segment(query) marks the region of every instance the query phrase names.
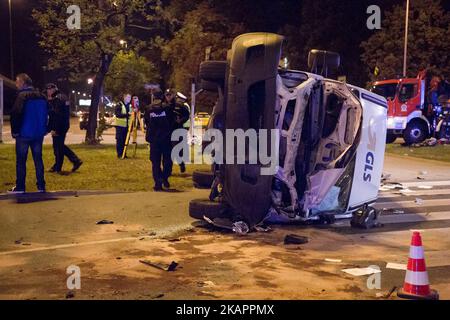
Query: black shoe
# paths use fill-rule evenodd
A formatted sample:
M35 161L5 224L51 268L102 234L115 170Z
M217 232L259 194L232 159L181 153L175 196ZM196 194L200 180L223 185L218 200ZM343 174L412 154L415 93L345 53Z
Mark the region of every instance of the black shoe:
M155 185L153 188L153 189L155 192L159 192L163 191L163 190L162 186L158 185Z
M16 186L8 190L7 191L8 194L23 194L26 192L23 190L18 190Z
M170 189L170 184L166 178L162 183L164 187L168 189L169 187Z
M181 163L180 166L180 171L181 173L185 173L186 171L185 163Z
M74 172L78 170L83 163L81 160L73 164L72 172Z

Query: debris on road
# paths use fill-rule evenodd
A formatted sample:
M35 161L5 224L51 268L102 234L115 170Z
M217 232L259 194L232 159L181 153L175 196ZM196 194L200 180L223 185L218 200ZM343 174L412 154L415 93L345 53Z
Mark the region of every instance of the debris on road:
M422 205L424 203L423 199L419 198L416 198L415 200L415 204Z
M378 298L382 298L386 299L390 298L390 297L393 293L394 292L395 292L397 288L398 287L394 286L388 291L383 293L383 292L376 293L376 297Z
M66 295L66 299L70 299L75 297L75 293L72 291L68 291Z
M15 241L15 244L19 245L22 244L23 240L23 237Z
M309 241L308 237L296 235L297 234L289 234L285 236L284 243L285 245L290 244L305 244L309 242Z
M325 260L326 262L341 263L342 261L343 260L339 259L326 258Z
M422 189L432 189L433 187L429 185L419 185L421 186L417 186L417 188Z
M197 284L199 287L208 287L206 288L216 287L216 284L214 282L210 281L201 281L197 282Z
M99 221L95 224L99 225L110 224L114 224L114 222L109 220L103 220Z
M386 269L402 270L406 270L407 266L406 264L393 263L389 262L386 265Z
M243 221L236 221L238 222L234 222L233 224L232 231L239 235L244 235L248 234L250 230L248 225Z
M139 262L152 267L165 271L175 271L176 267L177 269L178 263L174 261L173 261L169 264L154 262L147 260L139 260Z
M364 267L366 268L352 268L344 269L340 270L351 275L356 276L360 276L369 275L377 273L381 273L381 270L369 267Z

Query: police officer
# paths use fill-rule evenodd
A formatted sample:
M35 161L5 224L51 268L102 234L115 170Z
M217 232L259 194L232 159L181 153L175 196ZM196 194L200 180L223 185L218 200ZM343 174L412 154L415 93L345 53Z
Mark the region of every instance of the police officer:
M146 135L146 140L150 145L150 159L152 163L152 171L154 182L154 191L162 191L163 187L170 188L170 185L168 180L172 173L172 169L173 163L171 157L172 146L171 139L174 117L174 105L171 100L164 97L160 93L155 95L155 99L152 105L145 110L144 119L147 128Z
M190 107L187 103L187 97L178 91L176 94L174 110L174 115L173 130L185 128L186 123L187 124L190 117ZM186 170L184 161L179 164L181 173L184 173ZM183 151L181 151L179 156L183 157ZM179 142L174 142L173 145L177 144Z
M69 103L64 95L60 93L55 83L49 83L46 87L46 94L49 107L49 122L48 129L51 133L53 142L53 147L55 158L55 164L48 170L51 172L61 173L61 172L65 156L73 163L72 172L76 172L83 163L71 149L65 145L65 141L66 135L70 127L70 107Z
M124 149L125 142L128 130L130 113L130 106L132 95L126 92L123 96L123 100L119 102L116 106L115 111L115 118L114 125L116 129L116 147L117 157L121 160Z

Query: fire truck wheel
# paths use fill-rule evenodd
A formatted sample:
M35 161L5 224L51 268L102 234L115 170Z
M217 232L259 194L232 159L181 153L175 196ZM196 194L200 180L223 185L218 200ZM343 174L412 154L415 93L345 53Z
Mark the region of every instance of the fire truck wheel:
M423 123L419 121L411 121L407 126L403 133L403 137L407 145L408 144L409 145L423 142L427 137L428 133L428 129L425 123Z
M190 201L189 206L189 214L191 218L202 220L204 216L205 216L212 220L216 218L222 218L226 216L227 209L226 205L220 202L215 201L211 201L207 199L195 199Z
M211 172L199 171L195 171L194 170L192 180L193 178L194 187L198 189L210 189L214 180L214 174Z
M391 144L391 143L395 142L395 141L397 138L398 137L394 134L387 134L386 141L387 144Z

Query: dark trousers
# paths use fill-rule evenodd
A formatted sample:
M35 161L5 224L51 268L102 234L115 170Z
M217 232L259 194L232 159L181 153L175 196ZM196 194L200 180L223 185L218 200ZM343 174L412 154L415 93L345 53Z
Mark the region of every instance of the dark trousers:
M152 172L154 181L156 186L161 186L162 182L170 177L172 173L172 169L173 163L171 158L172 144L170 140L168 141L158 141L150 143L150 159L152 163ZM162 168L160 167L162 163Z
M70 148L65 145L65 140L66 134L60 134L62 135L54 136L52 137L53 141L53 147L55 158L55 164L53 165L53 169L58 172L62 170L65 155L73 164L80 162L80 160L76 155Z
M116 126L116 147L117 155L120 159L121 158L124 150L125 143L128 130L128 129L129 128Z
M31 149L32 154L34 162L36 174L36 183L38 190L45 190L44 170L44 166L42 156L42 152L43 138L31 139L17 137L16 140L16 189L19 191L25 191L26 171L26 165L28 153L28 150Z

